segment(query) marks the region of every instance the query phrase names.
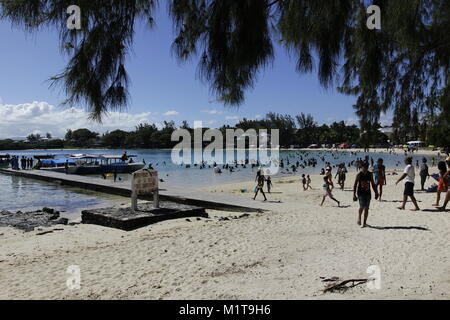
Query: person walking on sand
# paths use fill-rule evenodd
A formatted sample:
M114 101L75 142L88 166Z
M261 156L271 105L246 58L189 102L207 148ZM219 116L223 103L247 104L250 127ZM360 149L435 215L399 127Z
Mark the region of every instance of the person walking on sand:
M324 203L326 198L328 197L334 201L338 204L338 207L340 207L340 202L333 197L332 191L330 187L331 185L329 180L327 176L323 177L324 182L323 185L323 189L324 193L322 201L320 205L321 206L323 206Z
M341 164L340 164L336 175L335 178L338 177L338 185L340 185L342 191L343 189L344 191L345 185L346 175L348 171L347 170L344 163L343 163Z
M383 159L379 158L376 163L373 167L373 173L375 185L376 185L379 196L379 201L382 202L383 186L387 184L386 182L386 178L385 167L383 163Z
M302 181L303 189L305 192L308 188L307 187L307 180L304 173L303 175L302 173Z
M334 188L334 185L332 179L333 179L331 166L327 166L326 170L325 177L328 181L330 186L331 186L331 190L335 189Z
M268 201L267 200L266 196L263 190L264 186L265 179L264 175L260 174L257 178L257 185L255 188L255 194L253 200L256 200L256 198L259 192L261 192L264 197L264 201Z
M371 186L374 191L376 200L379 196L376 183L375 183L372 172L369 171L369 163L364 161L361 171L357 174L354 185L353 192L353 201L359 201L359 208L357 224L363 228L367 227L367 220L368 218L371 199ZM364 217L363 222L361 219L364 211Z
M405 162L406 166L402 175L397 181L396 184L397 185L403 180L405 180L403 202L401 206L397 208L404 211L405 209L406 204L408 197L409 197L413 203L415 207L416 208L411 211L420 211L420 209L417 203L417 201L414 195L414 190L415 172L413 164L412 166L412 161L413 161L411 157L406 157Z
M273 185L271 179L271 178L269 175L266 180L267 184L267 190L269 194L271 193L271 189Z
M422 159L422 164L421 164L419 173L421 180L421 191L425 191L425 188L424 188L426 180L430 175L429 174L429 168L427 164L427 159L425 158Z
M257 171L255 179L255 182L257 182L262 173L261 169L260 167Z
M310 189L312 190L313 188L311 186L311 181L312 183L310 176L311 175L307 175L307 190Z

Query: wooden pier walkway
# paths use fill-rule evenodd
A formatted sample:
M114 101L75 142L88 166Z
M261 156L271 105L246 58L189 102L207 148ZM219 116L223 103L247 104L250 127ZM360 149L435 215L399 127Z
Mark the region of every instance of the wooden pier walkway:
M204 192L193 190L171 187L170 190L160 189L160 200L202 207L210 209L244 212L255 212L267 210L263 208L262 203L253 201L250 197L246 198L229 194L223 194ZM58 183L64 186L68 186L109 194L127 197L131 197L131 181L123 182L116 182L99 178L76 175L68 175L61 173L38 170L22 170L0 169L0 173L49 182ZM153 197L138 197L142 200L147 200L151 201Z

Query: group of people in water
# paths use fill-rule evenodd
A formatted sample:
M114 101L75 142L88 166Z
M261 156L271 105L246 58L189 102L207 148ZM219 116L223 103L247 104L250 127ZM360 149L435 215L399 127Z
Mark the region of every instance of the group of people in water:
M382 201L383 193L383 187L387 185L386 172L386 167L382 158L379 158L376 162L367 156L365 159L358 159L349 165L355 165L358 171L353 186L353 200L359 202L358 218L357 223L363 228L367 227L367 223L372 196L372 189L376 200ZM450 157L447 157L445 161L439 161L438 166L439 173L432 175L429 174L428 160L424 157L421 164L416 160L416 166L419 170L420 182L421 191L426 191L425 186L426 180L431 177L437 181L437 187L432 188L428 191L437 192L436 201L433 205L438 211L445 211L450 200L450 192L449 188L450 180ZM404 161L405 165L403 172L396 180L396 185L404 183L403 197L402 202L398 209L405 210L408 199L410 199L414 207L411 211L421 211L414 194L415 180L416 175L412 157L407 156ZM328 197L340 207L342 203L334 197L333 192L335 187L333 181L332 167L330 162L325 162L325 167L320 171L323 178L322 188L323 192L321 207ZM261 167L257 173L255 181L257 182L253 199L255 200L259 193L263 195L264 201L268 201L264 191L264 183L267 182L267 189L269 193L273 185L270 176L265 176ZM346 176L348 172L345 163L340 163L337 167L337 171L334 177L341 190L345 189ZM311 189L311 179L309 175L302 174L301 181L304 191ZM444 204L440 205L441 198L444 198ZM394 171L392 175L398 175Z

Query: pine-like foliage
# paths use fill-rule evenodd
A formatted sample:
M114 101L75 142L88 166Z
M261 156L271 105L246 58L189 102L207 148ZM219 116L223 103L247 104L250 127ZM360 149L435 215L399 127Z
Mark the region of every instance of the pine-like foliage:
M199 61L199 73L224 104L239 105L244 101L246 90L254 85L259 71L274 59L274 42L280 42L297 60L297 70L301 73L317 72L319 80L324 87L336 86L340 92L357 96L356 112L368 126L377 123L381 112L391 109L395 114L421 112L438 106L442 115L450 115L450 0L375 0L371 2L361 0L167 0L167 4L177 33L173 43L173 51L181 62L196 57ZM46 26L58 29L62 48L71 56L65 71L53 79L62 83L67 95L67 103L84 103L95 119L100 119L105 112L126 106L128 79L125 66L126 56L133 44L134 26L141 18L152 24L157 0L0 0L0 16L29 31ZM66 7L76 4L82 9L82 30L72 31L66 28ZM379 5L382 13L382 30L369 30L366 25L368 16L366 9L371 4Z

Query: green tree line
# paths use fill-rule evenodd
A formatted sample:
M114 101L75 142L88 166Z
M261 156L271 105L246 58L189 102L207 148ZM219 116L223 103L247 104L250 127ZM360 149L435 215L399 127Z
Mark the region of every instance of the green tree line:
M41 140L41 136L37 134L30 134L26 141L0 140L0 149L5 150L36 149L69 148L138 148L153 149L172 148L180 141L171 141L172 133L179 128L188 130L193 137L194 129L190 127L186 120L178 128L173 121L165 121L159 129L155 124L141 123L133 131L116 130L102 134L83 128L75 130L67 130L64 139L49 140L49 134L45 140ZM226 129L241 129L245 131L252 129L278 129L280 136L280 145L284 147L297 146L306 147L312 144L321 144L360 143L361 131L356 125L346 125L343 121L335 122L330 125L318 125L311 115L301 114L295 117L274 113L270 113L260 120L241 119L235 126L223 126L219 129L226 138ZM375 144L384 143L387 137L383 136L369 142ZM203 131L208 129L203 127Z
M313 144L324 145L334 145L344 143L351 145L356 144L361 147L396 145L402 145L411 140L421 140L426 142L427 144L445 148L450 146L450 127L443 117L438 114L429 112L421 114L415 112L402 118L395 117L391 128L392 134L388 136L380 131L381 126L378 122L373 124L361 121L360 126L354 125L348 125L343 121L319 125L311 115L302 113L296 116L271 113L260 119L242 119L234 126L223 126L219 129L225 139L227 129L241 129L245 131L252 129L279 129L280 146L285 147L295 146L307 147ZM0 140L0 150L47 149L76 148L125 148L164 149L174 147L179 141L171 141L172 133L179 128L188 130L193 137L194 129L190 127L187 121L183 121L179 127L172 121L164 121L159 129L155 124L142 123L136 126L133 131L116 130L102 134L84 128L66 131L64 139L52 139L50 132L45 135L45 139L39 134L30 134L25 141L14 141L10 139ZM204 132L209 128L203 128Z

